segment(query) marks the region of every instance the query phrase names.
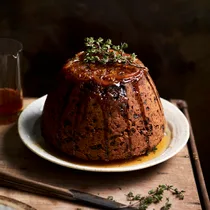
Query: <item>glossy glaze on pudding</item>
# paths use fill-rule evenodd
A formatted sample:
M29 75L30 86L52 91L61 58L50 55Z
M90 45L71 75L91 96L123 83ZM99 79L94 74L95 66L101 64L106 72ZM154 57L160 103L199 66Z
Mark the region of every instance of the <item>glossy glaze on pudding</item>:
M53 92L49 93L44 106L42 121L42 134L45 140L59 150L66 154L85 160L98 160L107 161L127 159L141 155L154 148L160 142L164 135L165 121L162 105L156 88L149 74L147 69L138 58L133 64L126 64L114 63L105 65L97 63L87 63L83 62L83 51L72 59L68 61L61 71L57 88Z

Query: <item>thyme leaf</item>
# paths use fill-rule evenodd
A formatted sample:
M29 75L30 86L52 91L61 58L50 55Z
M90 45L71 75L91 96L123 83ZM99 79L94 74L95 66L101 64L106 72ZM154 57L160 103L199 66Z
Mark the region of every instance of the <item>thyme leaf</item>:
M126 63L130 64L134 63L137 54L133 53L130 55L126 55L124 51L128 46L128 44L126 43L122 43L119 45L113 45L111 39L104 40L104 39L100 37L97 39L92 38L94 37L86 37L85 40L86 52L85 50L84 62L89 63L99 63L103 64L112 63Z

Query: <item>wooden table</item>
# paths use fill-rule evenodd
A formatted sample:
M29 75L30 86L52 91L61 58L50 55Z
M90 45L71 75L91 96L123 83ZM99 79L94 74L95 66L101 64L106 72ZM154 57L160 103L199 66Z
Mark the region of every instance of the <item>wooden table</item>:
M166 184L173 185L179 189L186 190L185 199L181 201L171 197L172 209L195 210L201 209L201 207L195 181L187 145L176 156L165 162L147 169L132 172L118 173L99 173L79 171L63 167L49 162L37 156L24 146L19 137L17 130L17 125L13 124L6 126L0 126L0 169L7 173L14 174L15 176L19 176L65 188L72 188L102 196L102 197L113 196L115 200L127 204L125 195L129 192L138 193L143 195L147 193L150 189L154 188L160 184ZM11 197L30 205L38 210L55 210L76 209L80 207L82 209L92 209L65 201L46 197L2 187L0 187L0 195ZM25 107L34 100L32 99L25 99ZM159 209L156 205L154 209Z

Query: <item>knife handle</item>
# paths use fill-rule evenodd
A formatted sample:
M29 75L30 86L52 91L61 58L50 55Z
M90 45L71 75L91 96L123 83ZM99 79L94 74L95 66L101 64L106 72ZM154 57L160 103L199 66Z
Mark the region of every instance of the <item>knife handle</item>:
M69 200L74 200L74 199L71 193L67 190L66 189L57 187L47 184L31 180L20 177L16 177L6 173L2 172L0 172L0 186L4 186L9 187L23 191L29 192L46 196L56 197L59 198L63 198Z
M70 190L63 188L56 187L51 185L31 180L20 177L15 177L9 174L0 171L0 186L4 186L14 188L19 190L33 193L43 195L48 197L52 197L66 200L71 201L79 201L76 203L81 204L89 204L90 207L90 205L99 207L101 209L111 209L118 210L116 209L123 210L135 210L135 208L130 207L126 207L126 206L120 203L113 201L97 196L85 192L81 192L76 190Z

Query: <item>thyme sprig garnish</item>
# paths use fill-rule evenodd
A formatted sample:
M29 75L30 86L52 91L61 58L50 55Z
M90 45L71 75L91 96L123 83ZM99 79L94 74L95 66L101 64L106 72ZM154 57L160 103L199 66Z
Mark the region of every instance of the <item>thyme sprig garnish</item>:
M146 210L151 204L155 204L161 202L163 198L163 195L165 191L169 191L179 199L182 200L184 199L184 192L186 192L182 190L180 191L176 188L175 188L171 185L159 185L157 188L149 191L147 196L142 196L139 194L135 195L131 192L129 192L126 196L128 201L138 201L134 203L132 203L128 206L138 206L136 207L140 210ZM160 210L166 210L170 209L172 205L169 201L169 198L166 198L166 202L164 206L162 206Z
M130 64L134 63L137 54L133 53L130 55L126 55L124 51L128 46L128 44L126 43L122 43L119 45L113 45L111 39L107 39L106 41L102 38L101 37L95 40L93 37L89 37L85 39L86 52L85 50L84 62L89 63L97 63L97 62L102 64L113 63L126 63Z

